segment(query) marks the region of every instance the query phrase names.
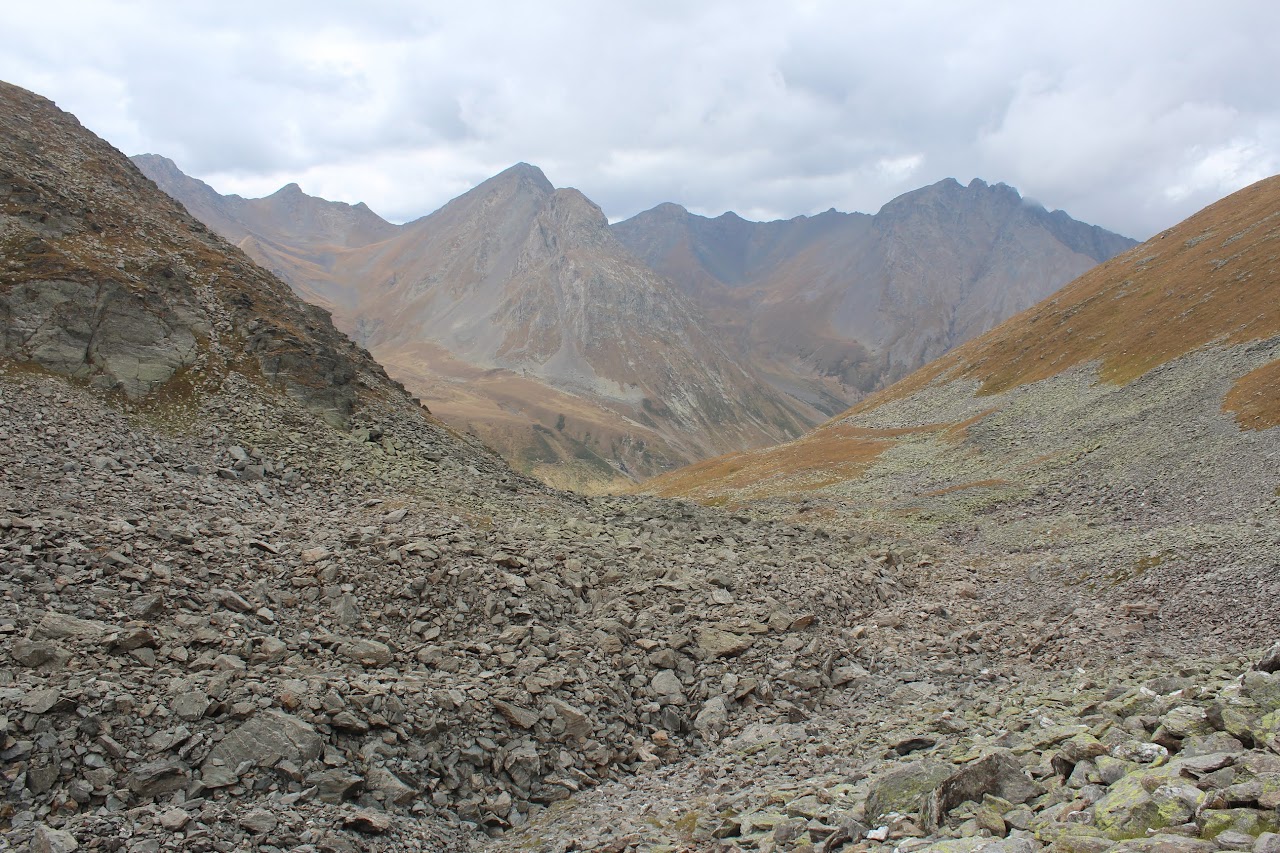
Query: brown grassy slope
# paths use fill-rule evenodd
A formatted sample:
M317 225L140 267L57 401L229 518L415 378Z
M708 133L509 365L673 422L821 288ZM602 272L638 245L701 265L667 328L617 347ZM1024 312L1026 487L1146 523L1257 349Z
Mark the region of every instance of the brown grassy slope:
M1277 175L1227 197L1144 244L1088 272L1045 301L861 403L797 441L753 453L721 457L648 481L641 489L666 496L711 497L730 492L742 498L786 494L822 486L838 471L856 477L893 443L895 430L851 430L846 419L868 414L890 402L908 398L936 382L963 379L980 382L980 394L992 394L1053 377L1073 367L1097 360L1103 380L1120 386L1169 361L1212 344L1239 344L1280 335L1280 179ZM1259 429L1280 425L1280 362L1273 362L1240 377L1222 404L1245 429ZM962 437L962 423L949 428Z
M1280 425L1280 359L1252 371L1239 379L1227 396L1223 405L1224 410L1234 413L1240 426L1245 429L1264 429Z
M743 498L760 498L786 492L808 491L861 475L903 430L871 430L840 424L830 424L796 440L768 448L731 454L691 465L650 480L639 488L643 491L668 497L708 497L730 489Z

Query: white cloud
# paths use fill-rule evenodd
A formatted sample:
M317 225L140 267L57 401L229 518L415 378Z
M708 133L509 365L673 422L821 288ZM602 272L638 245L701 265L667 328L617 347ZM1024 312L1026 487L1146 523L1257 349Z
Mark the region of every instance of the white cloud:
M1183 180L1164 189L1166 198L1175 203L1194 196L1206 194L1217 195L1229 192L1234 188L1255 182L1280 171L1280 162L1276 149L1266 150L1254 140L1236 139L1227 143L1205 150L1197 146L1188 153L1188 165L1182 173Z
M1055 7L1006 1L889 4L732 2L423 4L408 0L356 5L334 0L204 4L49 0L40 4L10 4L0 36L0 77L48 95L126 152L156 151L223 191L262 195L291 180L324 197L364 202L393 219L419 216L520 159L542 166L554 183L582 188L615 219L670 199L700 212L772 217L839 209L873 211L897 194L948 176L1006 182L1052 206L1134 236L1147 236L1278 165L1280 110L1273 93L1280 66L1270 35L1280 29L1280 5L1264 0L1219 4L1208 27L1201 6L1190 2L1077 3Z
M894 157L884 157L877 161L875 165L876 170L887 180L893 182L905 181L923 165L925 158L920 154L911 154Z

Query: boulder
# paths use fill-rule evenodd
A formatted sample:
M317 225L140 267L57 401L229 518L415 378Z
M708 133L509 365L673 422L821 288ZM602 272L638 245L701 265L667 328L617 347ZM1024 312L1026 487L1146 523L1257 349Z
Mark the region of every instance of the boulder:
M555 712L557 718L563 721L565 725L565 736L580 739L586 739L592 732L593 728L590 718L579 709L558 699L551 699L548 703Z
M38 824L33 831L30 843L30 853L70 853L78 849L79 845L76 839L70 832L51 828L43 824Z
M232 785L239 777L238 768L244 765L269 767L284 759L300 766L318 757L323 747L323 740L310 725L295 717L278 711L268 710L260 713L223 738L211 751L201 767L201 778L205 786L212 788Z
M1274 673L1280 671L1280 642L1276 642L1255 664L1253 669L1268 673Z
M683 686L678 676L671 670L662 670L653 677L650 686L656 696L665 703L679 704L683 702Z
M365 782L367 789L383 794L382 800L399 805L407 805L415 799L419 792L414 788L404 782L400 777L383 767L375 767L368 772Z
M83 619L50 611L43 616L32 632L31 639L35 640L48 639L63 639L94 640L100 638L110 630L106 623L95 620Z
M1260 671L1251 671L1244 674L1242 686L1242 692L1256 703L1264 713L1280 709L1280 674Z
M930 760L911 763L880 776L869 788L865 808L867 818L872 821L880 821L888 813L911 814L919 812L926 800L938 786L953 774L954 769L952 765Z
M305 781L307 785L316 788L316 797L322 802L332 804L338 804L355 795L363 787L364 779L340 768L334 768L315 772L307 776Z
M366 667L380 667L388 665L392 659L392 652L387 645L376 641L364 639L355 639L341 644L338 648L338 653L347 658Z
M135 767L127 778L127 788L141 798L150 798L186 788L190 775L190 768L185 764L176 760L160 760Z
M699 632L697 642L698 648L711 658L732 656L740 654L750 648L755 641L752 637L712 628L704 628Z
M53 642L41 641L19 638L13 642L10 651L12 658L18 663L24 666L33 668L42 667L48 669L57 669L65 665L72 658L71 654Z
M704 736L709 733L722 731L728 724L728 706L724 698L720 696L716 696L707 701L697 715L694 721L694 728Z
M947 813L961 803L968 801L981 802L985 795L993 795L1014 804L1021 804L1043 792L1043 788L1031 780L1013 754L1006 750L998 750L982 757L948 776L927 796L924 812L925 823L930 827L939 827Z
M1137 771L1129 774L1112 785L1105 796L1094 805L1094 824L1113 840L1141 838L1148 836L1148 831L1180 825L1192 819L1198 806L1203 803L1204 794L1187 781L1163 768L1155 771Z
M496 698L491 698L490 702L501 715L510 723L524 729L530 729L542 718L538 712L523 708Z

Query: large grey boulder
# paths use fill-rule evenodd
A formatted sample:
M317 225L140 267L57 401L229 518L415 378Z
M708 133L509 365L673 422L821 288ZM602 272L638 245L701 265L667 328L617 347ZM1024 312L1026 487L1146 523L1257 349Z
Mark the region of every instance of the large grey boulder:
M39 823L34 830L30 843L30 853L72 853L79 848L79 844L73 835L67 831L55 829Z
M300 766L317 758L323 749L323 740L310 725L295 717L278 711L269 710L260 713L226 736L214 748L201 766L201 778L204 785L211 788L232 785L239 777L239 769L244 765L270 767L282 760L288 760Z

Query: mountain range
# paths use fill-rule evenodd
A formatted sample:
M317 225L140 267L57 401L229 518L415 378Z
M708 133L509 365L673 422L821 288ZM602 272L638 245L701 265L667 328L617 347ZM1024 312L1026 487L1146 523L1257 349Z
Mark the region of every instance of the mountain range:
M696 464L650 485L702 503L644 495L581 496L519 474L481 443L441 423L315 306L187 213L111 147L45 98L0 82L0 776L0 847L46 853L93 849L404 851L732 850L952 853L1274 853L1280 743L1280 333L1280 176L1253 185L1083 275L1055 294L789 443Z
M775 223L750 223L730 213L711 221L669 203L610 227L601 210L575 189L555 189L538 168L519 163L427 216L398 227L380 220L366 208L311 198L292 185L260 200L220 195L161 157L144 154L133 161L167 192L314 303L332 311L336 323L449 422L475 433L522 469L555 483L586 490L609 488L709 456L793 437L862 396L1031 304L1083 270L1133 244L1125 238L1026 203L1008 186L946 181L897 199L875 216L834 212Z
M1036 302L1088 268L1134 245L1133 241L1026 201L1011 187L974 180L966 188L950 178L892 200L877 215L828 213L768 223L749 222L729 212L713 220L696 216L673 204L663 205L613 226L622 243L694 298L717 327L730 333L749 362L760 366L775 382L831 416L844 409L851 400L884 386Z

